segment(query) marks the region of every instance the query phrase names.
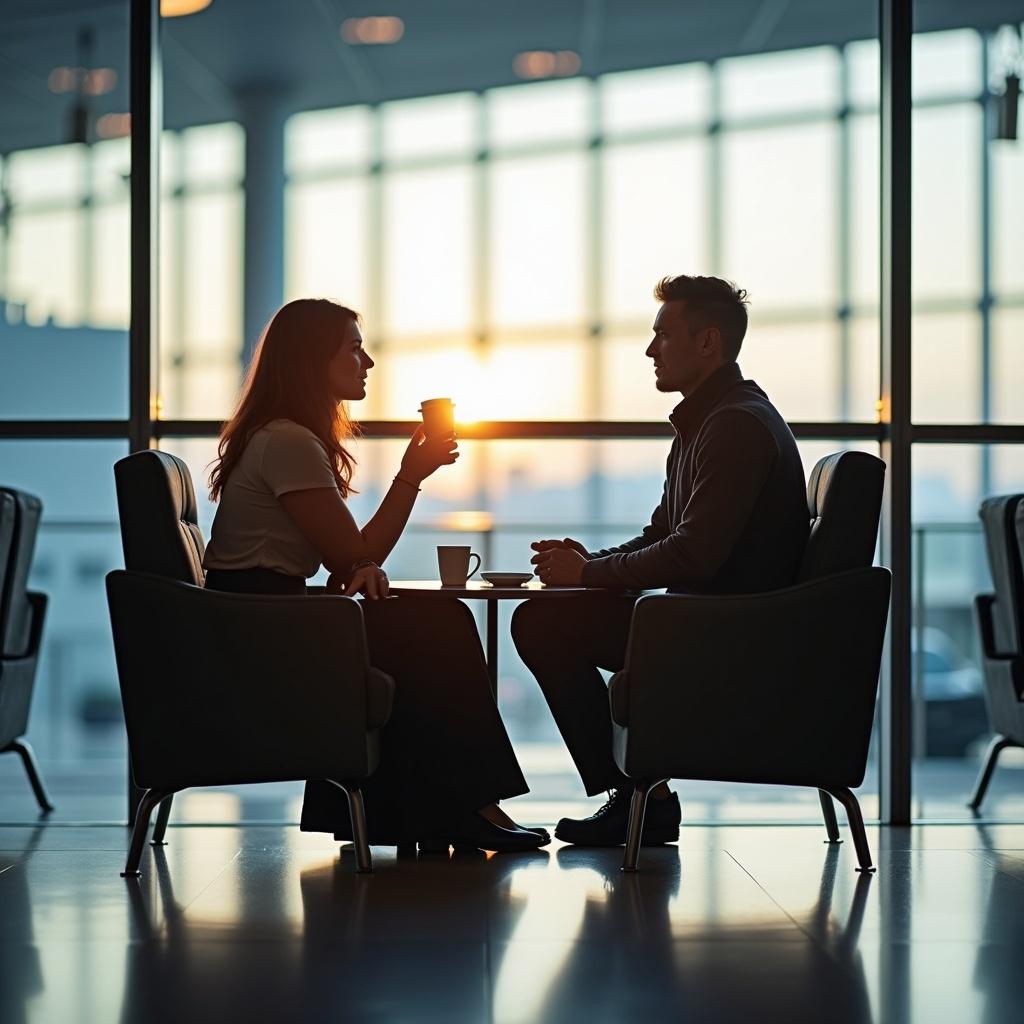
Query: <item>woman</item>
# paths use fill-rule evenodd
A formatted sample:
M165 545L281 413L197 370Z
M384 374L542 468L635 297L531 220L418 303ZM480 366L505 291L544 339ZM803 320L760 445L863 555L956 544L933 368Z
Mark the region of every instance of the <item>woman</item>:
M204 562L208 588L249 593L305 594L307 579L324 564L347 595L364 594L363 610L371 663L395 678L393 713L381 736L381 765L364 787L370 842L445 847L450 843L502 851L533 849L550 841L545 831L521 829L496 804L528 790L489 689L486 668L472 616L461 602L418 603L388 596L388 579L381 567L405 528L422 482L442 466L453 464L459 456L455 435L428 439L419 427L401 460L400 468L374 516L360 529L346 506L356 462L344 445L353 430L341 403L366 397L366 377L375 364L363 347L358 313L326 299L303 299L286 304L273 316L256 351L236 413L223 429L211 479L211 499L220 500ZM307 782L301 828L352 838L344 795L327 782Z

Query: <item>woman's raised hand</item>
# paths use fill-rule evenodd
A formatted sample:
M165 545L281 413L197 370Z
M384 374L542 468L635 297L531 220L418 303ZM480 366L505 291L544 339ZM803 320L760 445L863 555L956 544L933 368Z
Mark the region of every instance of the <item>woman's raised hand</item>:
M443 465L452 465L459 457L455 433L427 439L424 428L421 424L416 430L403 456L399 475L417 485L432 474Z

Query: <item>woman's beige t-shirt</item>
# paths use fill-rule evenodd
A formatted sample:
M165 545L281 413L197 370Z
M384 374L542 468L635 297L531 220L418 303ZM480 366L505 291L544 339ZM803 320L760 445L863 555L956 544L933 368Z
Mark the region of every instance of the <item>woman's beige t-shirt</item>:
M293 576L312 577L320 568L321 556L299 530L278 500L280 495L293 491L317 488L338 488L327 451L310 430L290 420L278 419L271 422L253 434L224 487L213 523L204 561L206 569L234 569L265 568Z

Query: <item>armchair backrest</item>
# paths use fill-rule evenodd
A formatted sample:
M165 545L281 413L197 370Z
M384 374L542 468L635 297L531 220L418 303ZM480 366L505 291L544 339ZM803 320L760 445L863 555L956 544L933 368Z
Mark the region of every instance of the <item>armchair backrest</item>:
M41 499L26 492L10 488L0 488L0 652L4 657L15 658L28 654L32 641L33 608L27 593L27 583L33 557L42 507Z
M126 569L158 575L200 586L204 586L205 576L202 563L206 545L197 523L196 498L189 469L183 461L165 452L147 450L132 454L116 463L114 469L123 549Z
M992 637L997 653L1004 655L1021 654L1024 637L1024 569L1021 556L1024 551L1024 493L989 498L980 505L979 516L983 525L989 565L995 592L990 608Z
M844 451L827 456L816 464L809 479L807 491L810 530L797 581L803 582L871 565L875 550L884 484L885 462L864 452Z

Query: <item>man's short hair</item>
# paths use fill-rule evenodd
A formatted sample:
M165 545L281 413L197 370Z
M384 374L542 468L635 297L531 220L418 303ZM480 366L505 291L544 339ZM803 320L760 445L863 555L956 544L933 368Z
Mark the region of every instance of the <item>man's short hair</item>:
M661 279L654 288L655 298L661 302L683 301L695 331L717 326L721 335L723 353L727 359L736 360L748 326L747 291L736 287L733 283L716 277L680 275Z

